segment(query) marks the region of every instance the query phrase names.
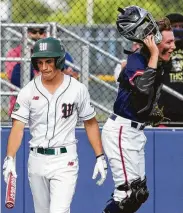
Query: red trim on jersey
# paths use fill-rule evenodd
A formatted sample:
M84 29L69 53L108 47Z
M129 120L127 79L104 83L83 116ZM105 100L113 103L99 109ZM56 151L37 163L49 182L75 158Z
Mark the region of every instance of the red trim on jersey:
M126 184L128 182L126 169L125 166L124 158L122 150L122 139L121 141L122 137L122 132L123 126L120 127L119 136L119 142L118 140L119 144L119 147L121 159L123 172L124 172L125 182Z
M134 85L133 81L136 76L141 76L144 72L144 70L137 70L131 78L129 78L129 80L130 84L134 86Z

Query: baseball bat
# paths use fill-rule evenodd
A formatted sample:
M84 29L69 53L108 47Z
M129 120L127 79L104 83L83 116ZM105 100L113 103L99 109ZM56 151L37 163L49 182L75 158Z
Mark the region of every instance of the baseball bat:
M8 178L7 186L6 187L6 191L5 204L6 208L11 209L13 208L15 204L16 190L16 179L12 174L11 172Z

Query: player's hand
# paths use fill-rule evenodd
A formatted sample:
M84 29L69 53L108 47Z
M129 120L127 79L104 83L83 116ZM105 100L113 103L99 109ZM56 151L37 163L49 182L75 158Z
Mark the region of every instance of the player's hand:
M96 178L98 174L99 172L101 176L101 178L97 181L97 185L100 185L98 186L102 185L106 178L107 174L107 162L106 162L104 154L103 154L101 155L100 155L96 157L97 161L95 166L93 174L92 179L96 179Z
M79 75L79 73L75 71L70 67L66 68L68 69L64 69L64 72L63 70L64 74L69 75L72 77L75 77L73 78L78 79Z
M15 163L13 157L9 156L8 156L4 159L3 170L4 180L7 184L8 178L10 173L12 173L12 174L16 179L17 177L17 176L15 168Z
M147 36L144 40L145 45L147 46L150 52L151 56L156 56L154 55L158 56L159 54L159 50L155 42L154 35L151 35Z

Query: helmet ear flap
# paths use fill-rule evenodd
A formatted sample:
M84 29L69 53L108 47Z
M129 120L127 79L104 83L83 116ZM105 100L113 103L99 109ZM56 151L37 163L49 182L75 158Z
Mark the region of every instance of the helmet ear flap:
M39 71L39 69L37 65L37 59L36 58L32 58L31 61L32 64L34 69L38 71Z
M56 60L56 67L57 69L61 69L63 71L65 63L65 56L63 57L58 57Z

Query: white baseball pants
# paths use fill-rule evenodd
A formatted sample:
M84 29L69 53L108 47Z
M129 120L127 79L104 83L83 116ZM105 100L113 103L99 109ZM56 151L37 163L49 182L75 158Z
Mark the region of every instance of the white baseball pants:
M70 207L75 190L78 174L79 167L78 162L78 158L76 148L76 144L65 147L67 148L67 153L63 153L56 155L47 155L35 153L34 151L30 151L28 163L28 173L29 181L33 197L35 213L70 213Z
M133 127L131 127L131 120L127 119L117 116L115 120L109 118L105 124L102 131L102 141L104 150L108 158L115 186L114 194L113 197L115 201L120 201L127 197L126 196L131 194L131 191L126 192L115 189L122 184L127 183L129 184L140 177L143 180L145 176L145 159L144 148L146 141L146 137L143 131Z

